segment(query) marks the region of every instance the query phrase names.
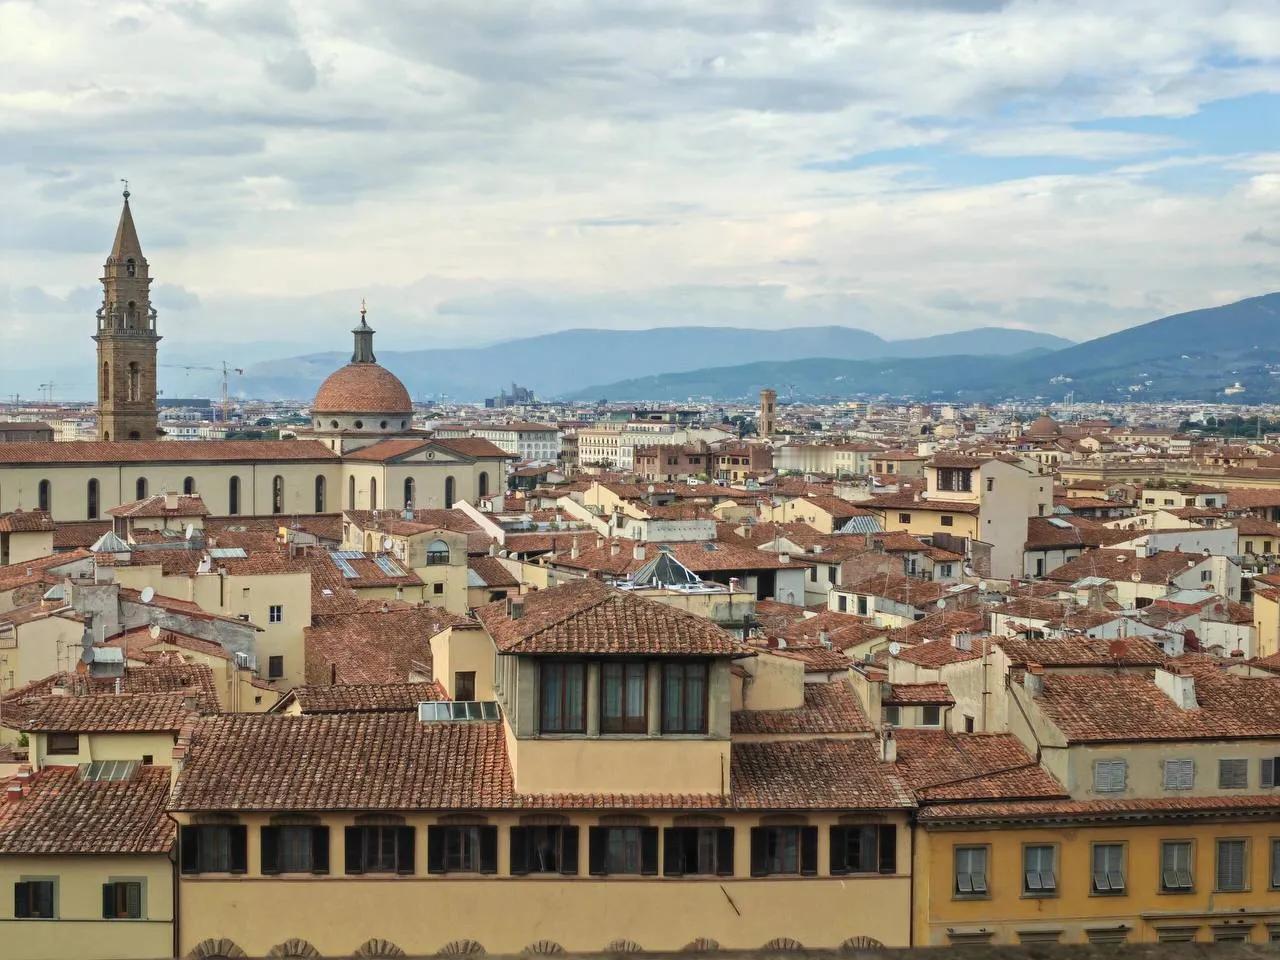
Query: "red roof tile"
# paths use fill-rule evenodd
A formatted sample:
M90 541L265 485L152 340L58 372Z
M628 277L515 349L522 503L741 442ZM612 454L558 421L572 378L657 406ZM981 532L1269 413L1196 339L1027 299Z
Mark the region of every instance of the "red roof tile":
M850 683L842 679L824 683L807 683L803 685L803 705L796 708L776 710L740 710L732 712L731 725L732 734L850 734L871 732L873 728L865 716Z

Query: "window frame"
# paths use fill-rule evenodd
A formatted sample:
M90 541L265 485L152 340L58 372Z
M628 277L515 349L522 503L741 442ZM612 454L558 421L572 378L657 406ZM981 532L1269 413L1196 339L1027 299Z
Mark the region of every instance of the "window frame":
M283 608L283 604L270 604L268 608L268 624L277 624L282 623L284 619Z
M509 827L509 873L513 876L575 876L579 874L580 836L580 827L566 823L548 823L544 824L520 824ZM537 853L537 838L540 832L552 832L549 845L554 849L555 869L544 869Z
M1218 777L1217 784L1219 790L1247 790L1249 781L1249 762L1247 758L1220 758L1218 760ZM1243 782L1236 785L1224 783L1224 774L1227 769L1236 770L1243 770ZM1227 768L1226 764L1238 765Z
M413 875L415 871L415 855L416 831L414 827L402 824L365 824L357 823L344 827L344 873L348 875ZM389 836L391 843L391 866L385 866L383 844ZM372 859L369 855L369 836L371 832L376 834L378 851Z
M734 858L735 830L733 826L692 824L675 824L662 829L663 857L662 871L664 876L734 876ZM712 862L710 870L703 869L703 854L710 852ZM691 845L694 853L694 869L689 869L690 859L688 855ZM692 845L688 842L691 836L693 841Z
M663 735L705 736L709 729L709 705L710 665L707 660L668 660L661 663L661 703L660 730ZM689 715L690 693L690 682L695 670L700 671L701 693L697 706L700 713L700 723L692 723ZM679 718L675 723L669 722L671 705L669 675L678 669L681 675L678 683L680 691Z
M476 701L476 671L455 671L453 679L453 699L459 701Z
M991 844L955 844L952 848L952 899L990 899L991 895L990 870ZM960 857L962 853L970 855L981 853L982 871L974 871L970 863L970 870L960 871ZM962 875L968 877L970 889L966 890L962 888L960 881ZM972 879L980 875L982 888L980 891Z
M1103 841L1090 843L1090 896L1121 896L1127 894L1127 844L1121 841ZM1098 851L1103 848L1119 850L1119 868L1113 871L1108 869L1099 871L1097 861ZM1107 884L1105 889L1099 886L1098 880L1101 875ZM1119 887L1115 885L1113 874L1119 874Z
M599 729L601 734L620 735L647 735L649 730L649 671L647 662L630 660L605 660L600 665L599 702ZM618 701L619 714L612 718L606 713L609 697L607 686L614 681L619 684ZM631 682L638 671L640 679L640 713L637 717L631 713ZM609 672L615 669L619 675L611 680Z
M816 876L818 872L818 827L805 824L765 824L751 827L751 876ZM778 841L785 836L788 840L788 847L794 839L795 870L785 869L785 860L790 858L790 854L779 847Z
M247 827L243 824L183 824L180 829L179 846L180 872L187 875L215 874L220 875L247 873ZM203 854L202 850L208 842L204 838L215 831L227 831L227 870L206 868L202 865Z
M1021 847L1021 860L1022 872L1021 894L1022 898L1043 899L1058 897L1060 888L1058 872L1059 856L1059 845L1055 843L1023 843ZM1032 850L1040 851L1049 850L1050 862L1047 872L1042 866L1035 870L1030 869L1029 855ZM1038 888L1031 886L1031 876L1034 872L1037 876ZM1048 872L1050 883L1044 884L1044 876Z
M1104 759L1094 759L1092 767L1092 792L1105 794L1122 793L1127 789L1127 760L1122 758L1106 758ZM1119 786L1110 786L1114 781L1114 772L1117 768L1120 773L1120 781ZM1109 771L1101 777L1104 771Z
M60 878L56 876L34 875L20 875L13 885L14 920L37 920L54 921L59 920ZM50 888L48 915L31 913L33 900L30 889L34 884L48 884ZM26 887L26 912L20 913L18 909L20 889Z
M659 827L643 824L599 824L588 828L588 855L589 873L593 876L658 876ZM624 831L629 832L634 831L636 836L637 870L610 870L610 845L614 835Z
M538 735L584 735L587 731L587 665L585 660L549 659L539 662L538 691ZM548 726L548 707L547 686L551 671L560 675L559 707L560 719L556 726ZM576 711L576 725L570 725L566 707L570 701L565 698L570 686L566 682L572 672L579 684L580 694Z
M268 675L267 679L271 680L282 679L284 676L284 655L268 655Z
M428 826L428 873L440 875L491 875L497 873L497 827L491 824L477 823L461 824L441 823ZM465 834L471 847L469 851L458 847L459 842ZM456 864L449 862L456 856Z
M833 824L829 830L829 871L832 876L852 875L856 876L893 875L897 873L897 825L892 823L873 822L858 824ZM870 840L870 853L869 858L864 851L859 864L853 864L849 856L854 836L860 838L860 845ZM871 868L863 869L869 859Z
M147 882L145 877L109 877L103 885L103 919L109 921L148 920L146 907L147 899ZM138 886L138 913L134 915L127 913L122 914L118 912L120 897L119 887ZM110 896L116 912L108 913L108 888L112 889ZM124 898L126 912L128 909L128 896L127 891Z
M1214 843L1214 893L1250 893L1250 857L1251 851L1248 837L1238 836L1230 837L1216 837ZM1221 882L1221 860L1222 850L1226 844L1239 844L1241 848L1240 879L1240 887L1224 887Z
M62 731L53 731L45 734L45 756L73 756L80 754L80 734ZM69 749L66 745L55 747L53 738L74 738L74 746Z
M1270 857L1268 885L1269 890L1280 890L1280 837L1270 837L1269 842Z
M1194 759L1188 758L1173 758L1162 761L1162 789L1169 791L1181 791L1194 789L1196 774L1196 764ZM1171 785L1169 775L1171 765L1177 765L1177 769L1184 769L1184 764L1190 771L1190 777L1186 786Z
M1158 891L1160 894L1175 895L1193 893L1196 887L1196 847L1195 840L1191 838L1179 838L1177 839L1163 839L1159 841ZM1176 874L1180 871L1176 866L1171 868L1166 867L1165 848L1176 847L1186 847L1187 853L1187 873L1189 882L1188 886L1170 886L1166 884L1166 875L1171 872Z

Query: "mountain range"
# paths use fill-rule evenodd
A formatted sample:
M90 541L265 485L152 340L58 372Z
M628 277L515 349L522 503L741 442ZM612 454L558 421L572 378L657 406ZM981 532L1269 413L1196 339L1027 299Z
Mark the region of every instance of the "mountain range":
M1072 341L1046 334L1016 329L984 328L913 339L889 340L853 327L827 326L768 330L728 327L683 326L643 330L576 329L472 348L403 351L377 350L379 362L400 377L415 399L447 398L470 402L493 396L513 382L533 389L542 398L580 392L584 384L603 373L619 380L693 372L713 356L721 366L743 364L765 357L781 361L803 361L814 356L850 361L871 357L920 359L961 354L1004 356L1069 347ZM232 385L237 394L258 399L311 397L325 376L349 360L346 353L327 352L254 363Z
M999 357L970 350L953 356L844 359L825 357L726 365L612 382L575 391L570 399L651 400L683 400L691 397L746 398L768 385L797 397L842 397L879 394L976 401L1010 397L1059 399L1072 392L1077 400L1183 400L1243 402L1280 402L1280 292L1173 315L1089 341L1050 351L1037 350Z

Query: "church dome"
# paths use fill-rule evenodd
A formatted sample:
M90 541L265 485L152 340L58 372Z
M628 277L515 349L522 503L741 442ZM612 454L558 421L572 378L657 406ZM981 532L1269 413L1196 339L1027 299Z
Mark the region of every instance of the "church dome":
M359 363L353 362L332 373L321 385L314 399L311 410L316 414L353 413L383 413L407 416L412 413L412 402L404 385L393 373L375 363Z
M1061 429L1055 420L1046 414L1043 414L1032 422L1027 429L1026 434L1033 437L1051 437L1061 435Z

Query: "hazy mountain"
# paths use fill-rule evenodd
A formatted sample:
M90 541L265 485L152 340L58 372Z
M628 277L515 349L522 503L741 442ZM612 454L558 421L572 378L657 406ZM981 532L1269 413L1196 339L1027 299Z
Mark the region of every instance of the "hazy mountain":
M725 366L769 358L779 360L825 357L852 360L874 357L929 357L959 352L1008 356L1035 348L1059 349L1072 343L1056 336L1023 330L986 328L922 338L890 341L862 329L830 326L771 330L724 327L676 327L645 330L570 330L475 348L404 351L389 351L385 342L378 343L378 360L402 379L415 399L445 396L460 400L475 400L494 395L513 380L547 397L578 390L593 377L630 378L694 370L712 357ZM232 385L238 395L266 398L300 398L312 396L323 378L348 360L348 353L331 352L256 363Z
M692 396L750 397L761 387L793 385L797 396L837 396L878 393L971 399L997 399L1011 396L1060 398L1073 391L1077 399L1208 400L1251 402L1280 400L1280 292L1221 306L1174 315L1061 350L1002 357L957 356L938 359L896 359L894 363L819 359L727 366L614 382L577 391L573 396L587 398L677 400ZM1244 392L1223 393L1238 383Z

